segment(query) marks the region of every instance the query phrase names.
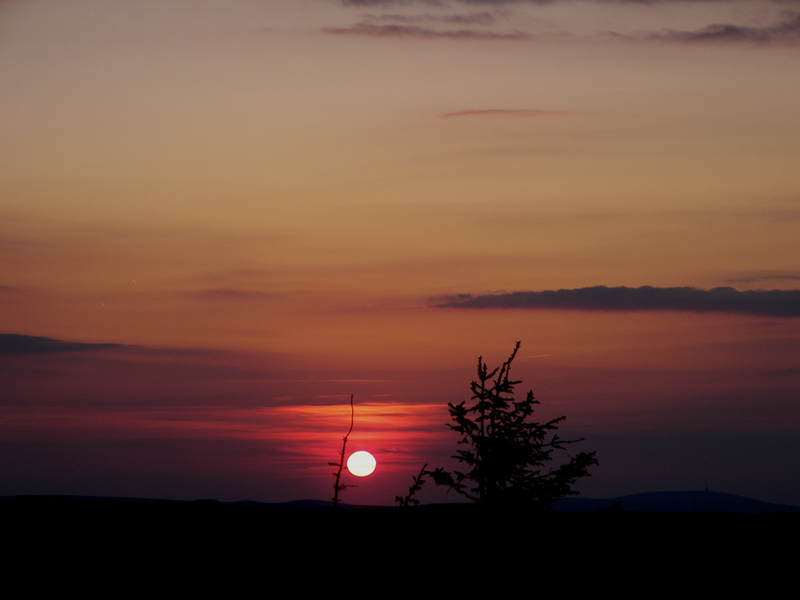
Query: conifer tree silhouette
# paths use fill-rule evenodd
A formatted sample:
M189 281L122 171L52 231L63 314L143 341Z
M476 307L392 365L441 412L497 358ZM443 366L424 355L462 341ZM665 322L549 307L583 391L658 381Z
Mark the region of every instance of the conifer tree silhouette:
M549 466L555 451L565 450L567 445L579 442L584 438L567 440L558 437L558 425L567 418L562 416L544 423L535 422L532 418L535 406L539 404L530 390L522 401L514 398L514 387L522 381L510 380L510 368L520 346L518 341L511 356L499 367L490 372L480 356L478 362L478 380L471 383L472 399L475 403L467 406L466 402L448 405L452 423L447 426L460 435L459 444L469 447L453 455L465 468L451 472L439 467L430 472L424 467L405 497L395 497L401 506L419 503L412 497L422 486L424 476L429 476L438 485L444 485L471 500L486 505L511 505L548 507L558 498L579 493L571 488L579 478L589 476L589 467L598 464L595 452L582 452L570 457L566 463L554 468Z

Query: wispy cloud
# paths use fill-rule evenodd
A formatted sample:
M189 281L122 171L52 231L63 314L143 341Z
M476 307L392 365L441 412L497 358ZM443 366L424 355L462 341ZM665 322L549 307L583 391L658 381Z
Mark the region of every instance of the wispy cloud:
M0 355L58 353L123 348L124 346L117 344L99 344L64 341L50 338L18 334L0 334Z
M784 12L782 20L771 25L761 26L747 26L731 24L712 24L694 31L682 31L668 30L644 36L648 39L695 43L714 43L718 42L763 44L770 43L795 43L800 42L800 13Z
M364 20L371 21L379 21L399 23L422 23L427 22L453 24L454 25L473 25L488 26L494 24L497 19L493 14L487 11L483 11L476 13L469 13L445 15L436 15L428 13L417 15L404 15L392 13L373 15L367 15Z
M474 40L526 40L534 38L532 34L518 31L506 32L498 32L470 29L448 30L439 30L413 25L387 24L383 25L371 23L361 22L345 28L325 28L321 31L327 34L338 35L355 35L359 36L427 39Z
M689 287L660 288L645 286L637 288L596 286L587 288L552 290L535 292L529 291L480 295L462 295L432 299L432 306L441 308L482 309L550 309L616 311L663 311L724 312L756 315L800 317L800 290L738 291L729 287L722 287L705 290Z
M750 284L767 281L800 281L800 273L786 273L765 272L761 273L753 273L749 275L736 278L732 278L726 279L728 283Z
M441 0L335 0L346 6L354 6L358 7L371 6L387 6L398 5L425 4L435 6L440 6L445 3Z
M451 3L447 0L334 0L345 6L364 7L400 6L417 5L423 5L439 7L447 7ZM563 0L453 0L458 4L496 6L511 4L532 4L536 5L551 4ZM619 1L642 2L648 2L651 0L621 0ZM599 1L608 1L606 0L596 0Z
M549 38L553 34L549 27L537 34L529 28L543 25L541 7L558 4L570 4L572 0L335 0L341 5L352 8L373 9L373 14L361 14L359 23L348 27L324 29L326 33L384 37L409 37L423 39L441 38L458 40L495 39L527 40L537 37ZM639 29L595 31L598 36L631 41L662 41L684 43L792 44L800 42L800 11L784 9L796 0L767 0L756 10L743 6L741 10L733 11L729 8L738 4L733 0L588 0L601 8L608 6L610 10L627 10L632 16L623 22L630 24L640 17L646 25ZM695 20L695 26L683 24L679 29L666 24L659 30L653 29L653 23L641 13L641 6L659 6L674 5L684 16ZM501 21L517 22L520 27L507 32L489 29ZM562 39L581 34L569 33L569 20L562 23L566 28L557 35ZM447 29L446 25L466 27L459 30ZM444 27L430 26L425 24L436 24ZM556 21L546 21L551 25Z
M421 4L431 6L440 6L447 7L449 3L445 0L334 0L344 6L367 7L393 6ZM450 0L458 4L492 6L512 4L525 5L539 5L572 3L576 0ZM736 0L588 0L603 4L654 4L719 4L727 2L732 3ZM776 4L782 4L788 0L772 0Z
M570 114L566 111L541 110L535 109L476 109L472 110L465 110L450 112L439 115L439 118L478 117L537 117L560 116Z

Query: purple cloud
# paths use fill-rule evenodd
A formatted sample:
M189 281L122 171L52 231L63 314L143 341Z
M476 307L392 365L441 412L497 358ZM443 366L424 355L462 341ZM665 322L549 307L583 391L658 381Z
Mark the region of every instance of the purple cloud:
M18 334L8 334L0 333L0 355L36 354L74 352L94 350L102 350L124 348L119 344L104 344L72 342L43 337Z
M800 13L785 12L783 20L772 25L764 26L744 26L729 24L712 24L695 31L679 31L669 30L649 35L647 39L696 43L713 43L718 42L763 44L768 43L793 43L800 42Z
M552 309L608 311L665 311L720 312L769 316L800 317L800 290L738 291L729 287L721 287L705 290L689 287L660 288L645 286L639 288L595 286L586 288L553 290L535 292L529 291L480 295L463 295L433 299L432 305L439 308L482 309Z
M569 114L565 111L542 110L536 109L477 109L473 110L463 110L446 113L439 115L439 118L472 117L488 116L491 117L536 117L559 116Z
M381 25L361 22L345 28L322 28L323 33L335 35L353 35L373 37L385 37L427 39L472 40L525 40L532 39L533 35L522 32L493 32L468 29L454 30L438 30L412 25L385 24Z

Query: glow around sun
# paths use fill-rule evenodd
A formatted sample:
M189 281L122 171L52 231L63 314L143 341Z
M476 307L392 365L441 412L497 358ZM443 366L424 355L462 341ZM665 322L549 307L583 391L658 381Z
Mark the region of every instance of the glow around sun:
M358 451L351 454L347 460L347 469L354 475L360 477L365 477L373 473L376 467L376 460L373 455L366 451Z

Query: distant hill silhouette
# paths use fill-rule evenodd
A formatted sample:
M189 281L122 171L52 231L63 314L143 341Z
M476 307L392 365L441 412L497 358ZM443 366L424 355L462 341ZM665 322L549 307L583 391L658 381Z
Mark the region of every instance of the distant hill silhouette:
M558 501L552 506L556 512L586 512L598 510L617 510L629 512L675 513L696 512L714 512L721 513L756 514L800 513L800 507L788 505L774 504L725 493L704 490L704 491L658 492L642 493L601 500L576 497L565 498Z
M800 514L800 507L796 506L770 503L725 493L703 490L705 491L653 492L636 494L607 499L595 499L579 497L567 497L555 502L552 507L555 513L586 513L615 511L633 513L689 513L694 512L744 514ZM199 499L192 501L138 498L49 495L26 495L22 496L0 496L0 509L14 506L36 510L48 508L135 506L161 506L206 508L223 510L227 507L234 508L281 511L326 512L333 504L328 500L304 499L278 503L266 503L253 501L223 502L211 499ZM365 511L395 512L400 509L394 506L372 506L349 504L341 504L344 509L354 511ZM448 506L457 511L469 505L459 502L452 504L420 505L419 509L446 510Z

